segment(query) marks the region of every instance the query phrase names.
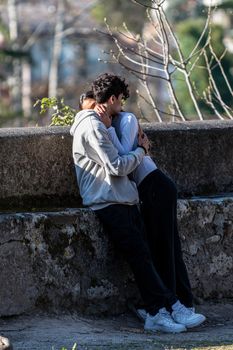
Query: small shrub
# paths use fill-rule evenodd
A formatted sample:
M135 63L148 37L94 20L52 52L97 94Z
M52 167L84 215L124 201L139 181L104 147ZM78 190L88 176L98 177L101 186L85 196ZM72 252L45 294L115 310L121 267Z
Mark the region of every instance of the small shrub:
M39 104L40 108L40 114L42 114L46 112L48 112L52 109L54 111L51 116L51 121L50 126L69 126L73 124L75 116L77 112L76 110L67 105L65 105L64 100L63 98L59 100L58 98L54 97L49 98L45 97L41 99L38 99L34 105L34 107L38 106Z

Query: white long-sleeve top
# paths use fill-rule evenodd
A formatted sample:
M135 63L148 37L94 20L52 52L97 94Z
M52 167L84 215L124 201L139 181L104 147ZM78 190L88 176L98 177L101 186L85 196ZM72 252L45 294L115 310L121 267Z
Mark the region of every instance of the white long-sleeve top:
M120 112L115 118L114 116L113 122L111 127L107 129L108 131L109 137L115 147L117 148L119 155L124 155L137 148L138 142L138 131L139 131L137 118L133 113L125 112ZM138 186L147 175L157 168L157 167L153 160L148 156L144 156L143 159L137 168L133 171L132 176L137 185Z

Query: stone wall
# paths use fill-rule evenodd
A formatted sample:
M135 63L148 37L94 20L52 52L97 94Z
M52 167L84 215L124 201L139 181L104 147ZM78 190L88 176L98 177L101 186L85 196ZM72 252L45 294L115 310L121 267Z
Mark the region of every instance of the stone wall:
M26 208L26 209L54 207L76 207L82 204L78 193L71 151L72 140L67 127L52 127L50 128L34 128L0 129L0 156L1 176L0 199L0 209ZM233 121L210 121L208 122L194 122L159 124L144 124L145 129L153 143L152 155L161 169L168 173L177 183L180 196L185 197L192 195L207 195L225 192L233 192Z
M97 314L118 313L126 310L127 300L138 299L137 289L134 283L133 277L121 256L115 253L94 213L86 209L71 209L61 212L0 214L0 316L13 315L32 310L36 307L51 311L63 309L76 310L89 314ZM178 211L180 234L184 257L191 279L194 295L200 298L233 298L233 259L232 255L233 237L233 197L229 198L183 200L179 200Z
M77 188L71 152L72 140L67 127L50 128L0 129L0 173L1 177L0 196L0 259L0 316L8 316L32 310L39 307L47 310L70 309L92 314L115 313L125 310L127 299L139 299L132 275L120 256L115 253L95 215L87 209L79 209L81 202ZM203 298L232 298L233 270L232 248L233 244L233 121L213 121L166 124L144 125L153 145L151 153L160 167L177 181L180 198L178 208L180 234L184 256L189 272L195 297Z
M77 206L79 206L81 202L77 188L72 157L72 139L67 128L63 127L55 127L51 128L29 128L7 129L0 129L0 156L1 176L0 199L0 209L13 209L26 208L32 210L36 207Z

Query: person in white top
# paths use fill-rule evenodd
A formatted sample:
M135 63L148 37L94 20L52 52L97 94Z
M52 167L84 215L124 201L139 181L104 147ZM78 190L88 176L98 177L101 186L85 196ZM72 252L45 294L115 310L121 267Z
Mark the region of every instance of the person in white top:
M195 313L193 306L193 298L186 268L182 256L181 247L177 227L176 213L177 191L173 182L164 174L159 170L150 156L146 155L138 166L130 175L137 185L139 194L141 211L146 227L147 240L155 269L164 284L177 298L176 302L172 304L168 302L166 306L174 321L188 328L192 328L204 322L205 318L203 315ZM138 144L138 134L143 138L143 133L134 114L127 112L121 112L112 118L108 113L105 106L100 103L94 106L101 120L107 128L109 137L115 147L117 148L119 155L125 155L136 148ZM144 319L146 323L150 321L148 314L144 309L137 310L139 316ZM93 95L92 105L96 96ZM91 95L89 92L89 100Z

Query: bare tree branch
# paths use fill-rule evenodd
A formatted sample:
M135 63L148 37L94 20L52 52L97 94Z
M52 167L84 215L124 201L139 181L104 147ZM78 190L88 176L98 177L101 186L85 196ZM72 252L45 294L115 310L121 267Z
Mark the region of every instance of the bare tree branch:
M147 76L149 67L148 64L148 60L146 60L144 67L143 66L142 70L144 73L145 78L144 79L144 87L148 96L152 107L159 122L162 122L162 120L158 111L158 109L156 103L156 102L152 96L151 92L148 86ZM143 61L143 56L142 58L142 63Z
M213 88L213 90L216 95L216 96L221 104L221 105L223 109L230 119L233 119L233 117L227 108L225 107L226 105L222 99L219 91L216 84L212 74L208 59L208 57L206 51L204 51L204 55L206 63L207 68L208 70L210 82Z
M224 57L227 52L228 52L227 48L226 47L219 59L221 61ZM218 63L217 63L214 65L213 66L211 69L214 70L217 66L218 68Z
M212 101L211 92L210 94L210 90L208 87L207 91L208 89L208 96L207 98L207 94L204 90L203 95L205 100L207 104L208 105L210 106L219 119L224 120L224 119L221 115L217 110Z
M144 73L135 69L132 68L126 65L121 61L118 60L118 63L128 70L128 71L135 72L135 73L143 75ZM168 81L168 79L164 77L148 73L147 72L147 76L150 77L159 79L163 80Z
M114 36L114 39L115 37L117 41L118 40L119 45L124 49L132 53L137 56L145 58L147 58L146 54L147 52L145 49L145 54L144 56L141 52L139 53L134 49L126 46L118 39ZM161 63L161 61L150 58L149 59L150 61L159 65L162 65L163 67L163 63ZM119 33L123 35L123 33L119 32ZM143 48L145 47L143 44ZM141 49L140 51L142 51Z
M192 86L192 84L190 80L190 78L187 71L186 70L186 64L183 62L185 61L184 59L180 45L174 33L162 8L161 9L161 15L162 15L167 27L170 34L173 40L176 47L179 58L180 58L181 66L183 68L182 73L184 74L185 78L189 93L197 113L200 120L203 120L203 116L197 103Z
M210 25L211 13L211 3L210 6L208 8L208 13L206 22L203 30L194 48L191 52L187 60L188 62L190 59L196 51L199 46L201 41L204 36L207 29L211 27L209 27Z
M155 9L156 11L157 8L147 5L144 4L137 0L131 0L132 2L145 8Z
M181 109L172 84L171 77L168 67L169 61L169 42L165 28L162 16L162 12L158 11L157 10L156 15L158 21L161 34L163 42L163 47L164 63L164 68L168 81L168 87L170 94L172 104L174 104L181 118L184 122L185 118Z
M159 109L158 108L158 112L162 114L168 115L174 117L176 117L180 119L180 115L166 112ZM140 96L150 107L151 105L151 103L141 94L140 94L138 90L136 91L139 97Z
M214 51L214 50L211 43L209 43L209 46L211 54L212 54L216 61L221 71L222 75L229 90L232 96L233 96L233 92L228 79L227 78L224 70L221 63L221 58L219 59Z
M149 9L146 10L147 16L155 31L155 32L159 38L161 43L162 43L162 37L160 31L158 30L159 26L158 23L156 26L151 16Z
M225 51L219 59L212 48L211 41L211 8L209 5L207 18L202 31L194 47L186 59L184 56L180 44L167 18L162 6L165 0L152 0L150 5L145 4L140 0L130 0L134 3L145 8L148 19L153 31L147 34L147 39L135 34L130 31L124 22L123 26L126 32L118 30L118 34L113 32L106 20L106 25L108 33L101 33L109 36L117 48L117 52L110 51L108 54L125 69L134 75L138 80L147 98L138 92L138 94L153 110L158 121L162 121L161 114L166 114L186 121L186 119L182 112L179 101L176 95L175 81L180 79L173 80L175 71L181 72L186 87L199 119L203 121L203 115L198 103L200 101L205 102L214 112L219 119L224 119L216 105L217 103L221 107L229 118L233 119L230 106L229 108L222 99L213 77L212 72L218 65L231 94L233 94L229 81L223 69L221 61L225 54ZM149 79L160 79L164 81L170 98L169 108L171 108L172 113L167 113L159 109L153 96ZM208 71L209 81L209 85L206 90L199 93L192 78L194 69L200 69ZM212 57L208 59L206 50L209 48ZM200 49L199 48L208 30L207 38ZM178 59L172 56L172 50L176 50ZM198 64L203 56L205 60L205 65ZM126 44L123 39L130 40L133 46ZM152 73L158 71L158 75Z
M201 57L202 56L203 56L205 48L209 45L209 41L208 39L204 46L199 52L199 53L189 69L188 70L188 75L190 76L194 68L197 67L196 65L198 61ZM200 65L199 67L201 67Z
M139 109L139 111L141 115L141 119L146 120L148 122L150 122L150 120L145 116L143 112L139 101L137 101L137 105Z

